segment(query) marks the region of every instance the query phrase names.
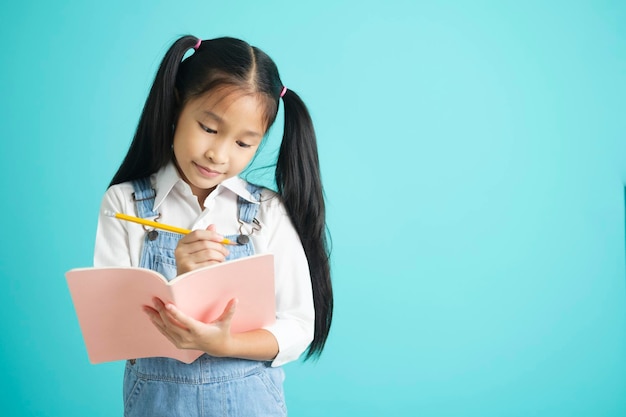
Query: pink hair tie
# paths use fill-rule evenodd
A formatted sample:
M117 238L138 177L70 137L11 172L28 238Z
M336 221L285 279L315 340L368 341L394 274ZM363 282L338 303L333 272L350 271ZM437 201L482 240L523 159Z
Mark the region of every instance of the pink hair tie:
M198 39L197 42L193 48L194 50L198 50L199 46L200 47L202 40L200 39Z
M280 93L280 98L281 98L285 95L287 91L287 87L283 86L283 87Z

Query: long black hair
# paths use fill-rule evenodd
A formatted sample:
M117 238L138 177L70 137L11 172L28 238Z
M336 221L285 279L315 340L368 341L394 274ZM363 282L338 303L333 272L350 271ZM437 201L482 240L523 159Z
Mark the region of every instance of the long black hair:
M172 159L173 127L183 106L188 100L218 89L230 89L259 97L264 106L267 131L276 119L281 94L284 105L284 132L276 165L275 176L277 190L302 243L308 262L313 292L315 315L314 338L307 351L306 359L319 356L323 349L330 330L333 312L333 296L330 273L328 242L326 236L325 207L315 132L309 112L300 97L291 89L284 91L277 67L271 58L261 50L237 39L227 37L200 41L194 36L184 36L173 43L163 58L143 109L135 135L125 158L110 184L112 185L149 176L167 164ZM191 56L184 58L191 48L197 49Z

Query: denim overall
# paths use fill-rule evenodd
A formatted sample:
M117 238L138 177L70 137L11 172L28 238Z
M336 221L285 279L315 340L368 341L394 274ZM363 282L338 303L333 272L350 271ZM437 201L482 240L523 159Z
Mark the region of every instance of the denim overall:
M146 358L127 361L124 375L123 392L125 417L142 416L156 417L161 416L201 417L208 416L286 416L286 408L282 388L284 377L282 368L271 368L269 362L264 362L233 358L219 358L204 354L190 365L170 358ZM160 230L147 233L141 257L140 266L158 271L171 281L176 275L175 248L182 235ZM158 213L153 211L155 192L149 178L133 181L138 217L149 218L158 217ZM259 206L239 197L238 202L240 222L252 224ZM255 252L251 241L242 245L230 246L228 260L250 255ZM258 199L261 191L257 186L249 185L248 190ZM226 236L235 242L238 235Z

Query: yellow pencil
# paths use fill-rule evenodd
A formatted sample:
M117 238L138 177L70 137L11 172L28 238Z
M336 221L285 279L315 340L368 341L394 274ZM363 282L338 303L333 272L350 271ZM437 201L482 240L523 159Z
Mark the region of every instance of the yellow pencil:
M183 234L187 234L191 232L191 230L169 225L161 223L146 219L136 217L121 213L117 213L106 210L104 213L107 216L140 224L176 233ZM239 244L228 239L224 238L220 243L228 245L236 245Z

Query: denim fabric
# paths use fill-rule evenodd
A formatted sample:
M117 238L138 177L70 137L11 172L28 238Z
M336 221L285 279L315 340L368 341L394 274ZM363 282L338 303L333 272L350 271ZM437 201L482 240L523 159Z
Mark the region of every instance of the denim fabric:
M163 416L207 417L246 416L283 416L287 414L283 391L284 374L282 368L271 368L271 363L232 358L218 358L205 354L189 365L171 358L146 358L127 361L125 370L123 387L124 417L145 416L156 417ZM156 238L152 240L146 235L140 266L158 271L171 281L176 275L174 250L182 235L159 230ZM147 180L134 181L137 211L140 217L154 217L158 215L152 209L155 194ZM239 198L239 219L250 224L259 206ZM254 254L254 249L251 242L244 245L230 246L228 260ZM236 241L237 235L225 237ZM261 190L250 188L254 195Z
M170 281L177 276L177 268L174 253L176 246L182 235L175 233L159 230L156 240L150 240L147 234L145 238L140 263L140 267L150 269L158 272L162 274Z
M230 358L216 358L205 354L189 365L169 358L152 358L127 361L124 378L124 415L128 417L137 416L184 416L189 417L204 416L286 416L286 408L283 396L283 383L284 375L281 368L270 368L270 363Z

